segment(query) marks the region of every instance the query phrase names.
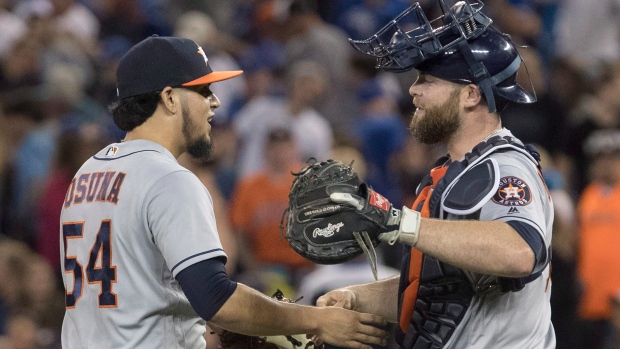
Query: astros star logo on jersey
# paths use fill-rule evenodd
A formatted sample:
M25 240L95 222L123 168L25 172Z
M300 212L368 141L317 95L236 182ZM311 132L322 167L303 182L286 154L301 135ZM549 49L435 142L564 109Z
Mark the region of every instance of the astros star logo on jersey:
M499 187L492 199L495 203L507 206L525 206L531 202L532 196L530 188L525 181L517 177L511 176L501 178Z

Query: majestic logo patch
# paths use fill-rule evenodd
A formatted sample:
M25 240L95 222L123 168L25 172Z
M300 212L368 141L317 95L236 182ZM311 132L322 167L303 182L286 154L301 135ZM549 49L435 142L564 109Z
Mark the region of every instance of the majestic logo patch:
M386 211L389 209L389 201L384 197L376 192L370 189L369 194L369 203L374 206Z
M344 225L343 221L338 223L334 224L329 223L327 227L323 228L315 228L313 232L313 238L315 238L319 236L329 237L335 234L335 232L339 232L339 229L343 227Z
M532 196L530 187L520 178L512 176L508 176L500 179L500 185L496 193L492 199L495 203L507 206L525 206L531 202Z
M105 156L110 157L114 156L118 150L119 148L115 146L110 146L112 147L109 147L105 154Z

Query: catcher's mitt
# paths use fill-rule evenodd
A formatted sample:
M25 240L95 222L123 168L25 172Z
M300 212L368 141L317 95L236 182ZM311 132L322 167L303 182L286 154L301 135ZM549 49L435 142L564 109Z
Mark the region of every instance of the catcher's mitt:
M220 339L220 348L225 349L322 349L324 345L315 346L313 342L307 339L305 335L273 336L250 336L224 330L218 335ZM281 301L294 303L298 301L293 301L284 297L283 293L278 289L272 297Z
M287 224L280 227L286 230L286 237L290 245L297 253L318 264L335 264L345 262L365 253L376 279L376 255L373 248L379 244L378 234L389 230L387 226L392 210L392 206L389 201L371 189L361 181L350 165L346 165L339 161L329 160L323 162L311 164L296 174L289 195L289 206L284 214L288 213ZM334 202L329 196L335 192L359 199L355 205Z

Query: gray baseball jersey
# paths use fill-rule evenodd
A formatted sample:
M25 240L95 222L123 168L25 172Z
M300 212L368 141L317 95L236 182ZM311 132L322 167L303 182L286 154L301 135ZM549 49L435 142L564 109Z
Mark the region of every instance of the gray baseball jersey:
M174 156L160 145L143 139L108 146L87 161L76 174L67 193L61 215L61 260L67 307L62 329L62 348L205 348L205 322L195 313L174 277L181 271L192 264L208 259L225 255L218 236L211 197L207 190L195 175L178 164Z
M501 293L497 292L487 292L475 297L463 320L445 347L452 349L474 348L533 349L555 349L555 336L551 320L550 297L551 291L550 264L542 264L542 274L535 280L526 284L524 288L516 292ZM479 221L499 220L504 221L519 221L534 227L544 242L544 250L549 251L552 237L553 207L550 195L535 164L517 151L493 152L489 157L495 161L499 170L499 187L491 193L481 208ZM470 272L466 273L473 285L491 284L496 277ZM508 130L504 129L498 135L514 137ZM551 256L547 253L547 261Z

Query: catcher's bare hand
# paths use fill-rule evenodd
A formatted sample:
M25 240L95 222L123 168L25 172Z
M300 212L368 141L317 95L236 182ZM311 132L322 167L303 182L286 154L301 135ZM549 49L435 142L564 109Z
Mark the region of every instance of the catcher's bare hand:
M350 290L346 289L338 289L329 292L322 296L317 299L316 306L320 307L333 306L345 308L345 309L356 310L356 296L354 292Z
M333 306L320 308L322 312L320 319L321 323L315 336L315 345L324 342L334 345L348 348L363 349L372 349L371 344L386 346L390 334L376 326L384 326L388 323L381 317L376 315L365 313L360 313Z

